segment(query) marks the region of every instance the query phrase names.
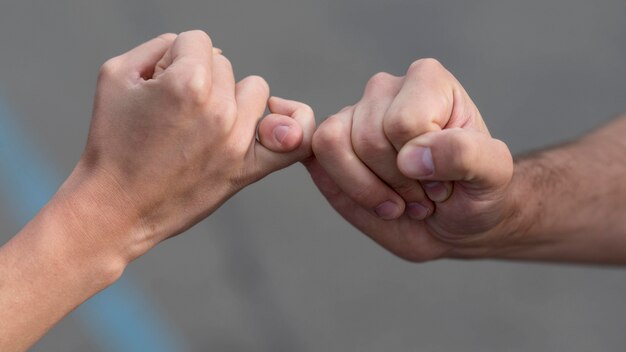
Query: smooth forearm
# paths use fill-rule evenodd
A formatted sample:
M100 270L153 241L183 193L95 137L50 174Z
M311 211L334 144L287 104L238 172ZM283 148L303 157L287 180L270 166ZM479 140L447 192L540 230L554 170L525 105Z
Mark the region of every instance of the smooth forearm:
M313 111L303 103L269 96L269 85L259 76L250 76L236 83L231 63L202 31L190 31L179 34L164 34L106 62L101 68L95 98L93 115L87 145L77 167L48 206L22 231L0 250L0 350L22 350L30 345L55 323L81 303L116 280L120 276L126 265L162 241L184 231L208 216L234 193L273 172L310 156L315 121ZM271 114L261 121L264 111L269 108Z
M115 281L122 274L127 261L115 247L103 243L97 238L106 238L115 227L105 227L101 220L106 216L97 213L95 208L90 209L91 215L82 210L70 209L67 197L58 194L26 227L0 249L0 351L23 351L35 342L56 323L83 302ZM87 203L84 210L89 210Z
M626 141L622 138L626 131L626 118L622 117L572 143L526 156L517 161L513 184L516 207L518 234L514 236L516 243L503 256L508 258L538 260L581 262L613 264L626 264L626 166Z

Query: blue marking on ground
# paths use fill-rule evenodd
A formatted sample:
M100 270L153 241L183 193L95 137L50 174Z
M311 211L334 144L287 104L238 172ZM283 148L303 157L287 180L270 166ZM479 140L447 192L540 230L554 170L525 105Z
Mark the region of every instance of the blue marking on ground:
M161 352L184 351L182 340L178 336L166 323L136 285L126 276L115 284L95 296L80 307L73 313L82 321L85 328L103 351L138 352ZM28 136L21 130L15 114L10 110L4 100L0 99L0 185L3 189L3 193L10 197L8 209L13 211L12 216L22 225L29 221L52 196L63 181L53 164L41 156L36 147L30 144Z

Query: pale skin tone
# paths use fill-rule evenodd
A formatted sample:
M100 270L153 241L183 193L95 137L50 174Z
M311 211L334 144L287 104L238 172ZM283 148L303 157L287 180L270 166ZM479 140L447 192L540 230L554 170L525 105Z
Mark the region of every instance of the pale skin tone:
M249 77L236 84L231 65L203 31L163 35L105 63L100 73L88 143L78 165L51 201L25 228L0 249L0 351L24 351L74 308L118 279L128 264L164 240L182 232L209 215L237 191L272 172L302 160L322 193L343 217L382 246L404 259L420 262L441 258L498 258L626 265L626 181L622 181L626 174L626 117L569 144L515 160L504 143L492 138L477 108L459 82L437 61L430 59L414 62L403 78L381 73L369 80L361 100L327 119L316 132L313 111L304 103L269 97L269 88L261 77ZM260 120L267 106L271 114Z
M310 144L315 127L313 112L306 104L279 98L269 98L269 88L262 78L253 76L236 83L229 60L213 48L210 38L202 31L192 31L177 35L167 33L105 63L98 81L91 127L86 148L77 166L55 196L29 224L0 249L0 351L23 351L33 344L51 327L77 306L118 279L128 264L162 241L182 232L209 215L237 191L272 172L311 156ZM271 113L258 125L259 141L256 137L257 127L267 106Z

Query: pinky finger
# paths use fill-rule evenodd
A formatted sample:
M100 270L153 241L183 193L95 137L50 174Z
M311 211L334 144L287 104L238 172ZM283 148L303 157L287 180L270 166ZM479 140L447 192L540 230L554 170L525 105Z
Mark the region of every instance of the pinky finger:
M254 146L254 162L255 168L254 172L260 179L270 173L286 167L294 163L305 159L311 156L311 143L313 134L315 130L315 120L313 110L305 103L273 97L268 102L270 113L259 125L259 139Z

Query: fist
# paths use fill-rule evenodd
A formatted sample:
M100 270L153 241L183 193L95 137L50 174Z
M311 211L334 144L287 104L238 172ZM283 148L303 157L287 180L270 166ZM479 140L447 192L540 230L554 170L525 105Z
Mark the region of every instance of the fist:
M313 137L314 158L307 161L306 165L318 187L337 211L350 222L373 239L401 257L414 261L423 261L445 256L475 256L490 250L505 236L499 228L513 213L507 197L513 170L512 157L506 145L500 141L492 138L477 108L458 81L435 59L423 59L413 63L403 78L380 72L370 79L359 102L343 109L323 122Z
M269 98L269 85L259 76L251 76L236 83L231 63L218 49L213 49L210 38L203 31L192 31L177 35L169 34L163 35L105 63L101 69L95 100L92 123L86 148L78 165L64 186L64 194L77 194L83 203L70 196L78 204L90 204L123 230L113 238L106 238L106 242L119 242L130 258L136 257L160 241L183 231L210 214L221 204L240 189L274 171L310 156L310 144L315 126L312 110L304 104L277 98ZM261 121L268 104L271 114Z

